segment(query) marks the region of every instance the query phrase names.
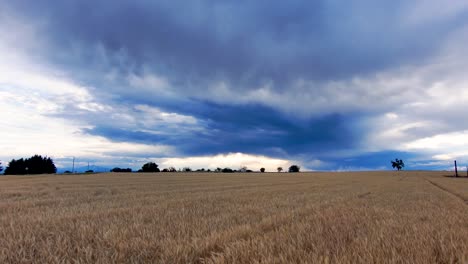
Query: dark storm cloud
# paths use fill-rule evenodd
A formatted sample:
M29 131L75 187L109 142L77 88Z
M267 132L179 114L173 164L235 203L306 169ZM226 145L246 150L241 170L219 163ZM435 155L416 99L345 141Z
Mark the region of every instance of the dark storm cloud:
M175 145L186 155L204 155L216 153L239 152L258 154L267 154L274 156L294 155L298 153L307 153L315 155L335 149L351 148L355 146L357 137L356 132L345 125L347 117L336 115L310 120L305 123L296 122L296 120L287 118L271 109L256 105L238 107L217 105L211 105L203 108L208 111L200 110L198 116L210 121L204 123L204 129L200 131L170 131L170 133L158 134L109 126L99 126L85 131L90 134L103 136L107 138L119 141L130 141L142 143L152 143L156 142L166 145Z
M356 74L365 74L406 62L422 59L436 47L447 30L445 24L426 24L402 29L397 16L405 2L377 3L370 1L343 2L339 1L257 1L253 2L235 1L199 1L175 3L171 1L45 1L14 1L15 10L44 24L44 34L51 38L53 44L64 52L81 48L80 57L63 57L63 53L55 50L51 53L58 60L72 60L65 63L91 64L95 58L93 52L95 45L102 45L108 54L125 53L125 65L112 65L126 68L130 65L135 65L133 71L144 65L168 77L171 81L182 85L190 83L196 87L205 85L214 80L227 81L240 90L271 81L275 89L285 89L288 83L297 79L332 80L347 78Z

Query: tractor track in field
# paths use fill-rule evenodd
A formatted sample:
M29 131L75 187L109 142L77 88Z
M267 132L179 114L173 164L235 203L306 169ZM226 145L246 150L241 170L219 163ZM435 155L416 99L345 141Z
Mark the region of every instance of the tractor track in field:
M462 201L468 206L468 199L461 195L443 186L428 179L425 180L429 182L429 183L441 190L452 195L456 197Z

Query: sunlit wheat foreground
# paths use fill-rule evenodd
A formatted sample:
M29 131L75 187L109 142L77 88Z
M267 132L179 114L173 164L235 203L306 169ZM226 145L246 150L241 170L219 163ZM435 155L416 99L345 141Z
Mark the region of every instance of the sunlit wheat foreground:
M186 173L64 175L0 177L0 263L319 263L323 262L346 263L468 263L468 179L443 177L448 172L357 172L353 173L244 173L240 174Z

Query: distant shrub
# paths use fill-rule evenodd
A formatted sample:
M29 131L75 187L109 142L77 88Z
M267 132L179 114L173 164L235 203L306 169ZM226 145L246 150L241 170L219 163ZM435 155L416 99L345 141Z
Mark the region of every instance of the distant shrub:
M261 168L260 171L260 172L264 173L265 172L265 168Z
M167 167L169 168L165 168L161 171L164 172L177 172L177 170L173 167Z
M123 172L132 172L132 169L130 168L123 169L118 167L116 167L112 169L111 172L120 172L118 173Z
M88 170L86 171L84 172L86 173L94 173L94 170Z
M221 172L226 173L233 173L234 171L230 168L225 168L221 170L223 171Z
M290 166L288 171L292 173L298 172L300 171L300 167L297 165L294 165Z
M138 171L141 172L160 172L160 169L159 169L157 164L153 162L149 162L145 164L144 164L140 170Z

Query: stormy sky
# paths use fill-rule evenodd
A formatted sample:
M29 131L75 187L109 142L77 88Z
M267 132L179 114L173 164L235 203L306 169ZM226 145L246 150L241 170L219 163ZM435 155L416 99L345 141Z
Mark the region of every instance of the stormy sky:
M198 1L102 0L98 1L0 0L0 159L4 165L11 159L40 154L52 157L60 168L68 168L74 156L79 163L105 167L116 166L138 168L147 161L154 161L162 166L202 168L230 167L234 169L244 166L254 170L264 167L270 171L296 163L306 170L359 170L390 169L390 159L403 158L408 169L448 169L455 158L468 164L468 51L468 2L455 0L448 4L437 0L389 1L352 0L302 1Z

